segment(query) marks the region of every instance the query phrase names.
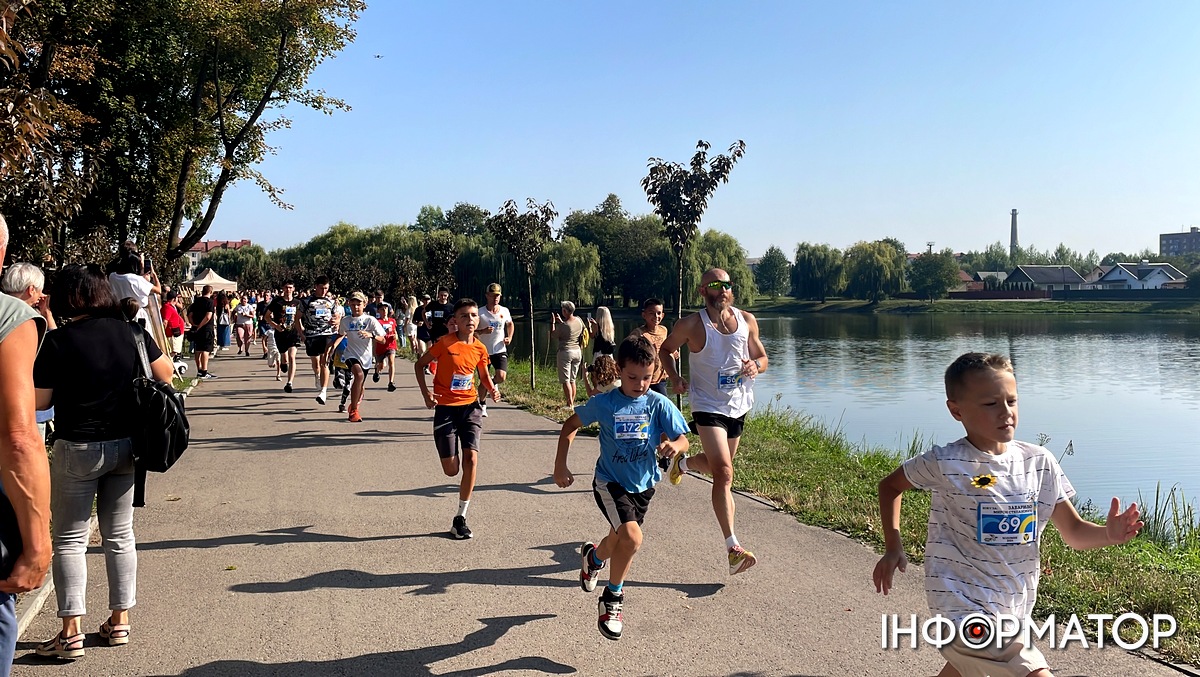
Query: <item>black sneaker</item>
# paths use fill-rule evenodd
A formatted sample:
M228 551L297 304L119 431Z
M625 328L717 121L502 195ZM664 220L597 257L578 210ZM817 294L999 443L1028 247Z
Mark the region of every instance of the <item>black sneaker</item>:
M461 516L456 516L453 521L452 527L450 532L453 537L458 540L463 540L472 538L472 533L465 521L465 517Z
M621 639L623 627L623 594L615 595L606 587L599 599L598 606L598 629L605 638L615 641Z
M288 373L289 369L289 364L285 361L281 361L280 365L280 369L282 373Z
M287 393L291 393L293 390L292 384L290 382L285 384L284 388L284 392Z
M390 392L394 392L398 389L397 388L394 382L390 382L387 387L387 391Z
M346 406L344 402L339 405L338 412L341 413L345 413L346 411Z
M604 561L597 567L592 564L591 556L595 549L595 545L590 542L586 542L581 547L580 551L582 556L580 576L580 583L583 590L587 592L592 592L596 587L599 577L599 573L605 566Z
M380 380L380 373L377 372L373 374L373 382L377 384Z

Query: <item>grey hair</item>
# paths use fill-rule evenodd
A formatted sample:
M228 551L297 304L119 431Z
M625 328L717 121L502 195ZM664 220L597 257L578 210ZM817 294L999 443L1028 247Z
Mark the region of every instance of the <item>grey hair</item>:
M21 262L6 268L0 278L0 291L6 294L14 295L25 291L28 287L32 286L39 292L43 291L45 280L44 274L40 268L34 264Z
M574 314L576 307L574 303L570 301L561 301L561 309L569 314Z

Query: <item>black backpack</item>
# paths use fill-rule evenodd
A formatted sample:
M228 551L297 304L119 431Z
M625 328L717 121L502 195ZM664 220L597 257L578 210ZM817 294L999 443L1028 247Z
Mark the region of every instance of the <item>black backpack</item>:
M153 377L147 354L143 329L140 325L130 324L138 355L139 373L134 379L132 385L132 397L137 423L131 436L133 453L136 469L134 507L144 507L145 472L165 472L180 458L188 446L190 427L186 416L183 396L169 384L157 381Z

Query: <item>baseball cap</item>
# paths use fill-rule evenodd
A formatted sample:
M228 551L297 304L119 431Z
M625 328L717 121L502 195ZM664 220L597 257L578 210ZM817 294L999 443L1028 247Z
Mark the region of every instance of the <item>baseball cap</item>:
M502 292L501 285L497 283L492 283L487 286L486 293L489 294L501 294Z
M356 291L349 295L348 300L356 300L366 304L367 299L364 293L360 291Z
M165 298L168 302L175 299L178 298L179 294L176 290L171 290L166 293Z

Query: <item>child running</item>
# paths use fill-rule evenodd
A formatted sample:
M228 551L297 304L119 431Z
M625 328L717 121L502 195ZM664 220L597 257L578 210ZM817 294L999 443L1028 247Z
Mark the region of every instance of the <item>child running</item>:
M1017 385L1010 360L1000 354L968 353L959 357L945 372L946 403L952 416L963 424L966 436L944 447L937 446L907 461L878 484L886 551L874 569L873 578L877 591L887 594L892 587L894 570L905 571L907 562L900 536L899 518L903 492L915 488L933 492L925 554L925 586L930 610L954 623L956 628L967 618L982 616L985 623L996 623L1001 613L1025 620L1034 609L1040 572L1039 543L1047 521L1053 522L1066 544L1075 549L1090 549L1129 542L1143 526L1136 503L1121 512L1119 499L1113 497L1105 526L1082 520L1069 500L1076 493L1052 454L1046 448L1013 439L1017 422ZM959 633L954 642L939 649L948 662L939 675L946 677L1052 677L1047 661L1035 646L1025 644L1020 634L1002 645L968 646Z
M427 407L434 410L434 440L444 473L451 478L461 472L458 513L452 521L451 535L458 540L473 538L465 517L475 483L482 426L482 412L478 401L474 378L476 374L495 402L501 396L488 372L489 361L486 347L473 336L479 321L478 307L475 301L464 297L453 306L454 332L444 335L423 353L414 366L417 381ZM434 389L431 394L425 379L425 369L435 361L442 365L434 375Z
M346 406L351 394L351 387L353 382L351 370L345 361L345 351L349 340L343 336L338 342L331 357L331 366L333 370L332 386L336 389L340 389L342 393L338 410L339 413L346 413Z
M385 329L385 341L374 346L374 354L376 362L372 382L379 383L381 371L386 362L388 374L388 382L387 391L392 392L396 391L395 380L395 359L398 346L397 318L392 317L392 305L385 303L379 303L376 308L379 324Z
M362 422L360 407L363 395L367 370L372 367L373 359L372 343L382 343L386 341L386 332L376 318L363 312L366 302L366 295L359 291L351 293L348 302L351 314L341 318L338 333L339 337L346 336L347 344L344 355L344 361L351 371L353 379L348 417L350 422Z
M672 457L686 452L689 446L686 435L688 427L681 414L667 398L649 389L658 364L654 346L645 337L629 337L618 348L616 361L620 369L620 388L592 397L564 422L560 435L553 477L558 487L566 488L573 484L574 478L566 465L569 449L579 427L598 422L600 430L600 454L594 471L593 496L611 529L598 545L586 541L581 548L580 586L587 592L594 591L601 571L610 559L612 564L608 583L598 602L598 629L609 640L619 640L623 631L623 582L643 539L641 525L661 474L656 456Z

